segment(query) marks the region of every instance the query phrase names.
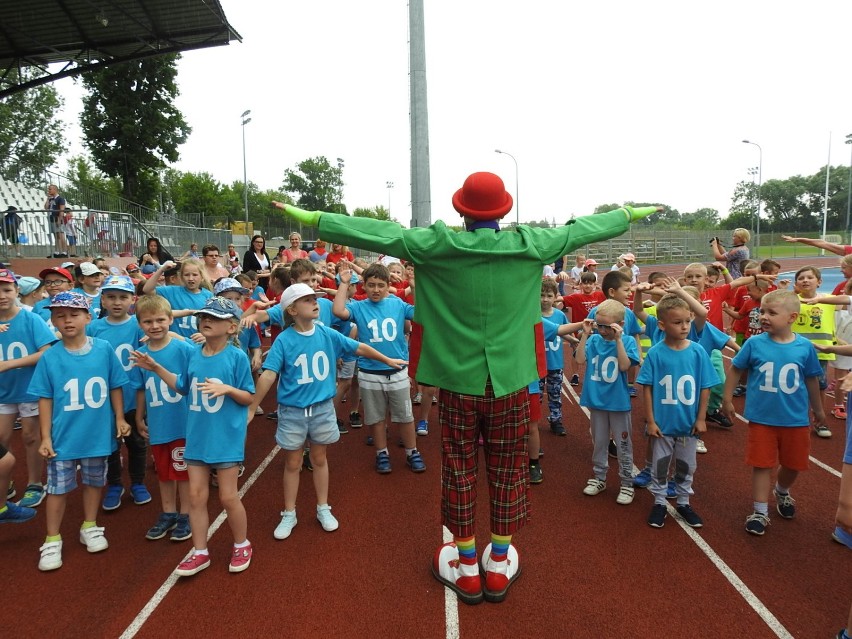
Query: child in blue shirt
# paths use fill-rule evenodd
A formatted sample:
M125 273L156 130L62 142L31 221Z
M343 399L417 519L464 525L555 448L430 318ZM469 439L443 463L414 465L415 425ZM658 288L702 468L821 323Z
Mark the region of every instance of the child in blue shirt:
M252 371L257 372L261 366L261 344L259 335L255 327L241 326L238 338L240 348L244 351L249 358ZM249 290L241 286L235 278L221 278L214 287L214 294L232 301L241 309L245 299L249 295Z
M139 348L144 335L135 317L128 313L135 300L135 286L129 276L109 276L101 287L101 303L105 316L94 320L86 328L87 335L105 340L111 344L126 374L133 368L129 355ZM131 434L122 440L127 449L127 464L130 480L130 493L135 504L142 505L149 503L152 498L145 484L147 457L147 443L135 424L136 392L125 392L123 396L124 419L131 425ZM121 445L110 455L107 478L107 488L102 505L103 510L111 511L119 508L125 491L122 481Z
M74 287L74 279L71 273L67 269L60 267L51 267L41 271L38 276L44 283L48 297L36 303L33 307L33 312L37 314L50 324L51 314L49 306L53 297L60 292L69 291Z
M784 520L795 517L795 501L790 495L790 489L800 472L808 469L810 445L809 403L819 424L825 417L818 381L823 372L815 349L808 339L793 332L793 326L799 317L800 301L793 291L776 290L765 295L761 300L760 315L764 332L748 339L734 358L728 371L724 391L724 411L732 420L735 415L733 404L733 392L743 370L749 370L744 415L749 423L746 463L753 468L752 477L753 513L747 517L745 526L748 533L762 537L769 523L768 506L772 469L778 468L774 492L777 512Z
M74 273L77 285L73 290L89 298L91 318L95 319L99 318L101 313L100 296L100 287L104 279L104 275L98 267L92 262L83 262L74 268Z
M542 400L546 390L549 411L548 420L551 432L564 437L566 432L562 422L562 374L564 363L564 356L562 338L558 336L553 340L545 344L546 350L547 376L539 380L539 389ZM544 279L541 286L541 302L542 318L558 325L567 324L568 320L561 310L553 308L559 294L558 287L555 281L550 279ZM531 441L530 445L536 448L537 442ZM538 431L536 423L535 427L536 435Z
M651 489L655 502L648 520L649 526L663 528L667 514L666 491L668 471L673 460L678 513L688 525L695 528L703 526L703 522L689 504L696 463L697 436L706 431L705 415L711 387L719 383L718 377L705 350L688 339L692 318L689 304L678 296L664 297L657 305L657 323L666 336L650 349L637 378L637 383L643 385L648 435L653 440Z
M205 344L192 352L183 370L168 371L148 353L133 352L136 365L155 373L171 388L189 398L189 408L186 430L185 460L187 464L190 486L190 521L194 549L190 556L180 563L175 572L179 576L191 576L209 567L210 559L207 547L209 478L211 469L217 470L220 501L225 509L234 539L234 545L229 566L229 572L242 572L250 566L253 548L247 538L247 517L237 489L238 470L244 454L248 412L255 389L247 356L236 344L241 311L232 301L214 296L196 313L198 329L205 338Z
M276 442L285 452L284 497L285 505L281 521L274 531L275 539L287 539L297 522L295 509L304 444L309 440L314 484L317 495L317 518L325 531L335 531L339 521L332 515L328 500L329 473L326 455L327 446L339 440L333 400L336 391L335 376L336 361L343 353L374 359L393 369L402 369L407 361L385 357L374 348L343 336L338 332L316 322L319 312L315 290L306 284L297 283L289 287L282 295L281 304L287 314L286 320L289 325L274 342L265 360L252 407L258 406L278 377L278 424Z
M41 428L40 454L47 460L47 536L40 550L39 569L45 572L62 567L62 540L60 531L68 494L77 488L77 469L79 465L83 486L83 506L84 520L80 530L80 541L91 554L109 548L103 528L97 525L96 516L106 478L108 456L117 448L116 437L129 436L131 426L124 420L122 390L128 383L128 378L111 345L103 340L86 336L86 326L90 323L89 298L76 292L64 292L56 295L51 302L52 321L63 339L44 353L36 366L29 388L30 392L39 397L39 417Z
M158 268L143 285L143 294L151 294L155 293L166 298L174 311L187 309L196 310L203 308L206 302L213 296L212 287L208 279L204 266L199 259L190 258L180 263L179 273L182 286L158 286L158 282L164 272L176 266L173 261L167 261ZM188 339L198 332L195 314L183 315L170 329L182 337Z
M384 265L377 263L371 265L361 273L368 299L348 302L348 292L352 271L346 266L339 270L340 283L333 305L334 315L344 321L352 319L357 328L359 341L370 345L390 359L408 361L408 347L404 333L405 321L413 319L414 307L395 296L390 296L390 273ZM399 426L400 433L406 452L406 463L413 472L420 473L427 469L417 446L408 374L405 370L396 370L374 360L361 357L359 361L359 384L364 410L365 423L371 427L376 449L376 471L382 475L392 471L387 442L385 417L389 410L391 421Z
M137 430L149 440L159 482L162 510L156 522L145 534L148 540L161 539L171 531L170 540L178 542L191 538L191 527L189 521L189 484L185 452L186 424L188 416L188 405L186 397L169 388L165 382L153 373L136 366L130 371L131 385L136 391L137 406L135 415ZM136 309L136 317L148 340L138 351L151 354L167 370L186 370L189 359L198 346L172 336L168 328L173 322L171 307L165 298L155 295L140 297ZM176 504L179 495L180 509Z
M34 508L41 504L46 495L42 481L44 461L39 453L40 435L38 412L38 397L29 391L29 386L36 364L56 338L43 319L34 313L26 311L16 304L19 288L15 275L10 269L0 269L0 447L9 448L16 418L20 416L27 463L27 487L17 506ZM4 487L0 486L3 502L15 496L14 484ZM15 460L11 455L9 461Z
M627 371L639 362L639 353L634 338L624 335L623 329L625 306L612 298L597 306L596 320L585 319L576 358L579 365L587 364L579 405L589 407L591 432L593 445L593 462L594 478L589 480L583 492L587 495L593 496L605 491L608 468L608 443L611 439L616 442L621 486L616 502L623 505L631 504L634 497L631 428L631 403L627 382ZM591 334L596 327L598 334Z

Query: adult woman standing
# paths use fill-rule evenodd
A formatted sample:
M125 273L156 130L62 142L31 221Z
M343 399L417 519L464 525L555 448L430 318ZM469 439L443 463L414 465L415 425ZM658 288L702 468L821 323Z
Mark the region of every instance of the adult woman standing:
M168 261L175 261L170 253L163 248L158 238L149 237L146 244L148 250L141 255L138 262L143 274L150 274L154 272L163 264Z
M250 247L245 253L242 264L243 272L254 271L257 273L259 280L259 285L265 289L267 285L270 272L271 260L266 250L264 238L260 235L253 235Z
M349 262L353 262L354 258L353 254L349 251L347 246L339 244L332 244L332 249L328 254L326 258L327 263L337 263L342 260Z
M750 259L750 252L747 243L750 239L750 233L747 229L741 228L737 228L732 233L732 248L726 252L717 237L711 240L711 246L715 260L725 260L727 268L732 278L736 279L742 276L740 265L742 261Z
M308 253L301 248L301 235L297 232L291 232L289 236L290 247L284 250L281 255L281 261L286 264L290 263L297 259L308 259Z

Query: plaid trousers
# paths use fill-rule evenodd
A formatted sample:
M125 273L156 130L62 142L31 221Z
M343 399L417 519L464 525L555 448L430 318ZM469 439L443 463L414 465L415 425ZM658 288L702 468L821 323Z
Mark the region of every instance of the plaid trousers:
M527 387L496 399L489 379L484 396L465 395L441 389L439 395L439 418L442 436L442 510L443 522L455 537L469 537L475 534L479 438L482 435L489 489L491 532L500 535L511 535L518 531L529 518L530 509L528 497L529 474L528 459L528 432L530 417L530 403Z

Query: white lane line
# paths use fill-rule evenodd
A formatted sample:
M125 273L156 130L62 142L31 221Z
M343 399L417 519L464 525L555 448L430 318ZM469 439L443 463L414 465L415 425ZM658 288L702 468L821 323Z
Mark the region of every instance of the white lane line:
M119 639L132 639L137 634L144 624L164 599L180 578L173 571L121 635ZM265 470L281 449L276 445L247 480L238 492L241 499ZM207 541L212 537L226 520L226 511L223 510L208 529Z
M695 530L688 526L678 514L672 505L667 503L667 510L678 524L718 570L722 575L741 595L744 599L775 634L780 639L793 639L793 636L761 601ZM567 390L580 402L574 390L568 385ZM567 396L565 383L563 378L563 393ZM582 407L588 417L589 411ZM639 470L634 464L634 473Z
M445 586L445 613L446 639L459 639L460 633L458 607L458 599L456 593L449 588ZM442 526L442 535L443 543L448 543L453 541L453 536L446 526Z

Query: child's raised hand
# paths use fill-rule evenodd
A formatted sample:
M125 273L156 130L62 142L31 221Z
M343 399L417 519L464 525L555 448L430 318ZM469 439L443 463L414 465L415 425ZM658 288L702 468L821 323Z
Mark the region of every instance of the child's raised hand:
M254 328L257 324L254 314L249 315L243 315L241 319L239 324L240 328Z
M202 345L206 343L206 339L204 335L199 332L195 332L197 333L192 334L190 338L194 343Z
M721 270L723 270L727 268L727 266L721 262L717 261L712 263L712 267L713 266Z
M587 318L583 320L582 332L587 336L592 334L595 322L591 319Z
M175 268L176 264L173 260L168 260L162 264L161 268L165 270Z
M157 364L155 360L147 353L143 353L139 351L131 351L129 358L131 363L136 366L144 370L153 371Z
M789 279L780 279L782 280L778 280L776 285L778 290L787 290L790 284L791 284L791 280Z
M610 329L612 330L614 334L615 340L620 340L623 334L623 327L619 324L615 323L609 325Z
M338 275L340 278L341 283L350 284L352 277L352 271L347 262L345 265L338 269ZM342 265L345 263L341 260L340 264Z
M665 291L669 293L676 293L682 289L681 285L676 278L668 278L663 281L663 286Z

